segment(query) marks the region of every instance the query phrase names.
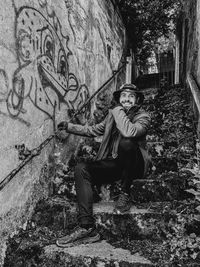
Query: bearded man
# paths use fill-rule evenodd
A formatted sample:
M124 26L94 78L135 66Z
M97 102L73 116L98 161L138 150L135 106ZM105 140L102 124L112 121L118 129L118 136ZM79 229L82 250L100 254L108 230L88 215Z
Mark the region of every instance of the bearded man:
M78 213L78 226L68 235L58 239L56 243L58 246L63 247L80 242L83 243L91 243L99 240L100 236L95 226L95 220L93 214L93 185L100 186L104 184L111 184L121 179L121 192L115 204L114 213L122 214L130 209L131 206L130 191L133 180L143 178L147 171L150 159L146 147L146 137L148 129L150 125L150 115L141 108L144 98L144 96L134 84L123 84L119 89L113 93L113 97L115 104L113 108L109 109L108 115L101 123L91 126L62 122L58 124L58 132L65 131L69 133L90 137L102 136L102 141L95 161L91 162L78 164L75 169L75 186L77 195Z

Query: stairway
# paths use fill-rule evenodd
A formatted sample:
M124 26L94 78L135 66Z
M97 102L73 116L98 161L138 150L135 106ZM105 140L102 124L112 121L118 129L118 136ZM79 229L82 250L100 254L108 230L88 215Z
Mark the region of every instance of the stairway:
M4 266L8 267L37 266L95 266L118 266L123 267L128 266L200 266L199 244L200 228L199 223L200 217L196 209L197 203L192 194L186 192L185 190L193 186L194 175L190 170L196 165L195 156L195 130L193 124L193 116L190 106L188 93L178 85L168 88L164 88L158 92L156 96L151 94L149 90L146 96L146 108L152 115L152 126L148 135L148 143L153 159L153 164L149 173L145 180L134 180L132 188L132 197L133 205L130 211L123 215L113 214L114 201L119 189L119 185L101 188L101 192L97 192L94 210L98 229L101 234L101 241L96 243L65 248L59 248L54 244L57 238L66 234L76 225L76 209L73 176L73 167L77 160L85 159L93 154L90 147L89 152L85 148L88 144L84 145L77 158L72 160L70 170L59 169L57 175L61 182L54 184L54 194L49 198L39 202L31 219L28 223L27 227L14 237L10 238Z

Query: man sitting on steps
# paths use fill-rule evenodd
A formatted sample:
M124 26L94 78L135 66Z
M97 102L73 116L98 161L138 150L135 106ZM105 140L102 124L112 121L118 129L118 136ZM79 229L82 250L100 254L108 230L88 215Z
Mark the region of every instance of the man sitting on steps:
M150 115L141 108L145 96L140 92L134 84L123 84L118 91L113 92L113 97L115 104L113 108L109 110L107 117L100 123L93 126L84 126L77 124L62 122L58 124L58 137L62 135L62 131L84 136L91 137L103 136L101 144L95 161L91 162L78 164L75 169L75 186L77 195L78 209L78 219L79 225L72 232L72 233L57 240L57 245L63 247L80 242L83 243L91 243L99 240L100 236L95 227L95 221L93 215L93 191L92 189L94 185L100 186L104 184L110 184L121 179L121 192L115 205L114 210L115 213L122 214L130 209L131 205L130 194L130 189L132 184L132 180L143 178L146 172L150 158L146 150L146 137L147 131L150 125Z

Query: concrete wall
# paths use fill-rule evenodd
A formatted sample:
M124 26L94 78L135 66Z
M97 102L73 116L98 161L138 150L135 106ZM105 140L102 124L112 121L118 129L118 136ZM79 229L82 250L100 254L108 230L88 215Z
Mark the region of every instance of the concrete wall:
M51 134L60 120L67 119L67 111L77 109L106 81L119 66L125 47L125 30L120 17L110 1L100 0L53 0L1 0L0 19L1 24L0 31L0 123L1 127L0 150L0 183L20 162L16 145L24 144L29 150L36 147ZM45 166L53 147L53 141L46 148L13 178L9 184L0 191L0 223L1 251L5 251L5 242L8 236L22 226L26 226L27 220L35 204L39 198L48 194L47 178ZM77 138L70 136L64 150L67 159L77 146ZM82 123L86 123L91 116L96 105L92 104L87 110L83 111L81 119ZM111 92L115 86L115 81L110 84Z
M186 77L186 73L189 71L193 73L200 83L199 65L200 49L199 51L200 37L199 33L200 31L200 19L198 15L200 11L200 5L199 1L195 0L190 1L182 0L183 8L178 20L177 35L178 39L180 43L180 77L182 82L185 82Z
M177 35L180 46L180 79L182 83L186 85L190 91L191 95L193 111L194 111L194 123L196 127L197 131L197 139L200 139L200 95L199 91L200 85L200 15L199 17L200 11L200 1L198 0L186 1L188 0L182 0L183 5L183 9L178 20L177 29ZM199 149L199 141L196 139L197 143L196 148Z

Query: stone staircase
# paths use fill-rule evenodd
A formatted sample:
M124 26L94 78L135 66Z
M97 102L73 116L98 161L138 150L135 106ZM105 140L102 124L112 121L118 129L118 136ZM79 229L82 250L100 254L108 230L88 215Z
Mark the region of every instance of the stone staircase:
M60 248L55 245L55 241L57 237L67 234L76 224L76 209L74 205L69 206L69 202L59 198L51 199L39 203L32 218L26 229L22 231L15 237L10 240L10 244L7 255L5 266L99 266L175 266L170 264L170 249L171 243L176 235L186 231L186 226L193 232L188 232L188 235L200 230L194 218L189 220L188 213L194 212L195 202L192 200L164 202L152 202L138 205L132 207L129 213L122 215L113 214L113 202L102 202L94 204L94 213L96 218L98 230L101 234L101 241L93 244L82 245L80 244L74 247L64 248ZM169 261L169 265L165 264Z
M148 221L148 218L144 218L150 216L151 210L133 207L128 214L121 216L113 214L113 202L102 202L94 205L94 213L96 218L97 224L98 229L101 234L102 241L92 244L82 245L82 244L67 248L59 248L55 245L46 246L44 252L45 256L49 259L59 258L60 262L60 252L64 252L63 266L153 266L149 260L142 256L138 253L131 253L131 251L125 248L115 246L115 244L112 244L111 240L123 240L123 236L129 237L131 239L134 234L139 236L143 234L139 232L142 230L144 236L149 226L145 226L146 229L141 229L138 223L141 219L141 222L145 220ZM76 214L75 210L71 209L69 216L74 216L74 220L76 218Z
M161 91L153 98L150 91L147 96L146 107L152 114L152 127L148 135L149 146L153 159L153 164L146 180L134 180L132 188L132 195L133 205L129 213L121 215L113 214L114 200L118 193L119 185L105 187L97 190L94 211L98 229L101 234L101 241L93 244L78 244L74 247L60 248L55 245L55 240L59 237L69 233L72 228L76 226L76 209L73 176L73 167L77 161L87 158L83 149L72 161L69 170L58 169L57 177L61 183L55 182L53 193L49 198L39 202L31 219L24 230L14 237L10 238L5 261L4 267L61 266L98 266L118 266L122 267L135 266L200 266L199 242L200 230L199 222L200 218L196 209L197 203L193 196L185 190L194 186L192 182L195 175L190 171L195 165L195 132L192 124L193 122L192 113L189 108L187 92L180 87L171 87ZM90 149L89 154L92 154Z

